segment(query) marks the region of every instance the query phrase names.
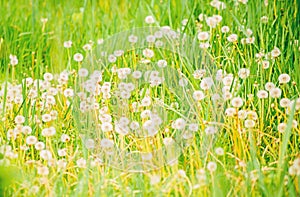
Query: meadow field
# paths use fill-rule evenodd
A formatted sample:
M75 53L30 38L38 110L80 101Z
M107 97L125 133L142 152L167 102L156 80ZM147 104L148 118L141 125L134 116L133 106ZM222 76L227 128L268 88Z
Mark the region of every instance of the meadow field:
M61 1L57 0L0 0L0 196L201 196L300 196L300 128L299 124L300 110L300 46L299 42L300 28L300 2L296 0L91 0Z

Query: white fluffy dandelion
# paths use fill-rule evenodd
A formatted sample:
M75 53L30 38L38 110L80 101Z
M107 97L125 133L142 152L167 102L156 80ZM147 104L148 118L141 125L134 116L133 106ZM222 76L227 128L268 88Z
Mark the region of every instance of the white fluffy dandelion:
M155 23L155 20L153 16L146 16L145 18L145 22L148 24L152 24Z
M290 77L288 74L284 73L285 74L280 74L278 78L280 84L285 84L289 82L291 78Z
M75 53L73 57L76 62L81 62L83 59L83 55L80 53L76 53L76 55Z
M211 172L212 172L216 171L217 167L217 164L214 162L208 162L207 166L207 170Z

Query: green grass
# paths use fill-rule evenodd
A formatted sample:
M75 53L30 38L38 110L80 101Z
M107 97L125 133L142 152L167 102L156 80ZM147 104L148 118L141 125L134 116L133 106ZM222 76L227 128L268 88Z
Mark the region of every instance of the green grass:
M300 196L300 166L292 163L300 156L299 137L299 104L286 108L280 105L281 98L288 98L292 101L300 97L299 30L300 18L298 1L269 0L267 6L261 1L249 1L246 5L236 0L226 1L226 9L218 10L212 7L209 0L188 1L190 0L143 0L139 1L119 0L101 1L89 0L60 1L56 0L48 1L0 0L0 91L0 164L9 160L11 169L17 173L16 179L4 185L2 176L0 189L4 196ZM77 75L79 68L87 68L91 74L96 68L103 71L101 85L105 82L111 82L112 99L104 99L102 94L94 97L100 108L106 107L114 125L122 115L142 123L147 120L141 117L141 111L148 109L162 114L164 122L156 136L143 139L136 138L131 134L123 136L117 133L115 128L109 132L101 132L99 116L104 113L96 110L86 114L79 111L79 100L65 97L63 91L68 88L78 91L83 80ZM113 41L105 46L112 51L113 46L126 47L121 44L122 38L114 39L115 34L147 26L147 30L161 26L169 26L174 30L179 30L193 40L193 46L174 50L158 49L150 45L146 46L156 52L150 64L138 63L144 57L142 48L137 47L127 52L114 63L99 63L101 47L96 41L101 38ZM120 167L127 161L125 156L120 159L113 157L114 164L110 164L104 149L99 146L102 138L110 139L123 150L148 152L156 148L164 147L162 140L167 137L173 137L181 148L172 153L178 156L178 162L172 165L164 163L159 168L135 172ZM231 73L237 81L227 86L234 97L243 98L243 106L233 110L243 110L256 112L257 118L246 117L255 120L255 127L247 128L243 118L225 115L225 110L232 107L231 100L223 100L217 108L211 97L214 92L222 94L223 83L218 81L211 90L203 91L207 97L197 103L192 96L193 91L201 89L201 80L193 77L194 70L205 67L214 75L218 69ZM144 71L157 69L156 62L164 58L168 63L168 67L160 69L160 74L165 76L167 82L157 87L152 87L142 79L138 80L131 78L122 80L112 73L112 67ZM46 101L42 81L36 83L36 99L30 96L33 86L21 85L24 78L42 79L45 72L53 73L54 79L49 86L58 90L55 100L57 104L42 108ZM183 140L180 131L172 128L172 123L179 117L198 124L199 129L193 133L191 139ZM42 158L34 145L27 145L28 150L22 150L26 144L26 139L28 135L34 136L45 145L54 158L48 162ZM258 91L265 89L266 82L272 82L283 91L279 98L260 99L257 95ZM127 83L132 82L136 87L129 100L124 103L115 94L118 89L118 84L123 81ZM269 57L258 59L255 55L261 52L265 54L272 51L276 46L282 52L277 58L269 58L270 65L268 69L263 69L261 62ZM206 16L221 15L223 20L215 28L211 28L198 17L202 12ZM200 30L209 32L209 49L199 49L197 35ZM140 102L148 94L154 104L147 107L140 107L137 113L133 112L133 102ZM20 84L21 91L11 97L23 96L21 102L11 101L10 96L13 88ZM216 135L206 135L205 129L214 121L218 122ZM242 44L241 39L247 37L247 29L251 29L255 40L253 44ZM57 110L57 117L49 122L41 122L43 114L50 114L52 110ZM58 80L59 74L67 69L70 73L68 81L62 85ZM43 129L52 126L56 128L56 134L50 137L43 137ZM85 148L85 140L90 137L94 139L96 148L92 151ZM290 74L291 80L286 84L279 84L278 77L284 73ZM188 81L187 89L178 88L177 83L182 74ZM238 74L241 68L249 68L250 74L246 79L241 79ZM154 16L155 22L150 29L145 22L145 17ZM84 57L84 61L79 63L73 60L74 53L81 53ZM26 124L32 128L32 133L27 135L19 132ZM10 63L10 53L18 57L18 64L13 67ZM238 35L238 42L231 43L226 38L233 33ZM18 125L14 120L19 114L25 117L25 123ZM59 169L55 163L63 158L66 163L65 169ZM42 166L47 166L50 174L42 175L37 170ZM207 167L208 162L215 162L217 169L211 172ZM76 162L81 158L87 161L86 167L81 168ZM67 142L61 142L61 134L67 134L71 139ZM88 43L93 43L91 51L84 51L83 46ZM224 155L218 155L214 150L218 147L224 148ZM72 48L63 48L66 40L72 40ZM152 175L158 175L160 179L155 185L151 179ZM222 33L221 27L227 25L231 30L227 33ZM58 150L66 148L66 156L59 156ZM278 125L286 122L286 128L279 132ZM161 106L154 102L157 97L165 103ZM260 21L263 16L269 17L267 24ZM290 171L296 165L297 176ZM297 127L293 127L293 119L298 123ZM41 18L47 18L48 22L42 23ZM182 25L183 19L187 19L187 25ZM18 134L14 137L8 136L14 132ZM95 164L99 159L103 159L101 163ZM183 56L183 51L191 56ZM206 61L204 67L201 61Z

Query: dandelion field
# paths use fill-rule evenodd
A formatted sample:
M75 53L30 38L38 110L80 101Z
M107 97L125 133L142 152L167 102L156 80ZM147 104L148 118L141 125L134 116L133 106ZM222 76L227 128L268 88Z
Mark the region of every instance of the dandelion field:
M299 134L300 101L299 26L300 20L299 1L269 0L230 0L226 1L212 0L183 1L175 0L146 0L136 1L120 0L100 1L94 0L86 1L36 1L13 0L0 2L0 190L1 196L300 196L300 157Z

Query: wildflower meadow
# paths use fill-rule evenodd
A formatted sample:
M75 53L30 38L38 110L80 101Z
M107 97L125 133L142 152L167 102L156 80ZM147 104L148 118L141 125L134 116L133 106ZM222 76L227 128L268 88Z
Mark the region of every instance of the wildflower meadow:
M219 197L224 196L300 196L300 128L299 124L300 110L300 47L299 43L300 27L299 0L96 0L48 1L2 0L0 7L0 196L173 196Z

